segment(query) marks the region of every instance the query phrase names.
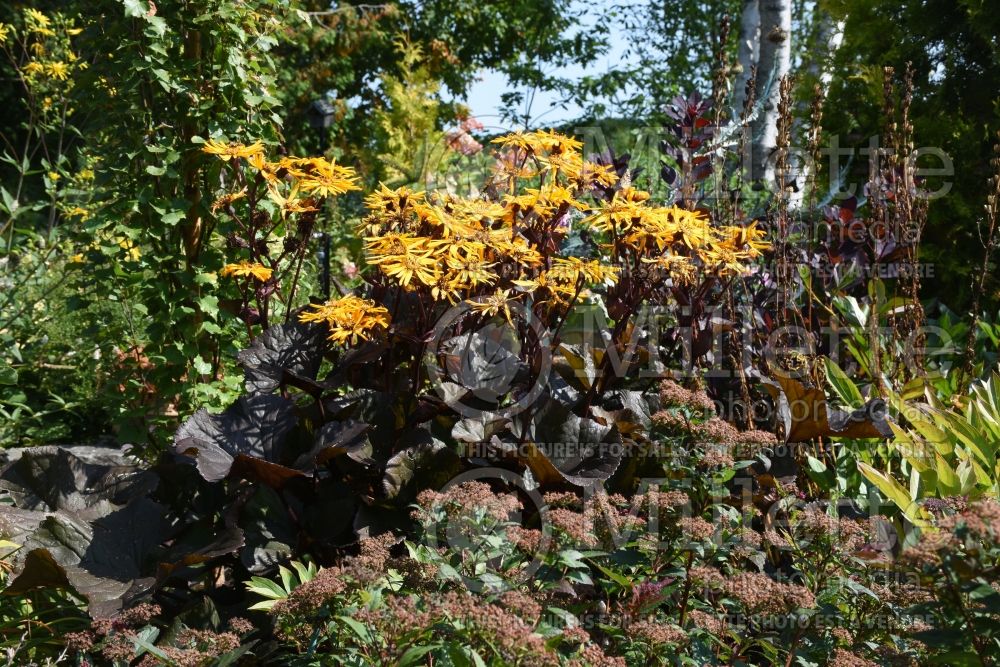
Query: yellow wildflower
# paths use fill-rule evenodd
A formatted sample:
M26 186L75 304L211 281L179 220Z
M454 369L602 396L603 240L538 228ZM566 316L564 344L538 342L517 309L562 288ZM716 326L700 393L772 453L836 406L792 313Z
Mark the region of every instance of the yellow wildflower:
M396 280L402 287L409 288L414 278L424 285L434 285L437 281L436 275L438 267L438 261L432 256L432 250L421 246L412 246L405 249L402 253L390 255L375 259L369 259L369 263L376 264L385 275Z
M359 340L368 340L374 331L388 328L390 321L388 310L384 307L376 305L374 301L351 295L321 304L310 305L311 312L303 312L299 318L302 323L319 322L326 322L330 330L329 340L338 343L349 342L353 344Z
M44 73L45 69L44 65L36 61L29 61L22 69L22 73L27 77L31 77L38 74Z
M268 162L262 152L251 155L247 158L248 164L259 172L268 184L272 184L276 183L280 180L277 174L277 165Z
M47 36L54 36L55 32L50 28L51 22L50 18L36 9L30 8L25 10L25 17L29 29L33 32Z
M425 201L425 193L404 187L393 189L388 188L385 184L380 182L379 190L368 195L365 199L365 204L368 209L374 212L387 213L393 214L411 210L414 205Z
M246 197L246 190L244 189L235 193L229 193L221 196L214 201L211 206L212 213L216 213L221 209L229 207L235 202Z
M653 265L665 271L670 278L679 283L688 283L694 278L694 266L688 258L677 255L666 255L652 258L642 258L641 262L651 265Z
M434 299L439 301L446 300L453 304L457 301L462 286L456 279L456 272L450 271L441 271L437 273L435 281L431 286L431 293Z
M330 163L327 168L301 181L303 189L320 197L335 196L354 190L360 189L353 169Z
M68 66L64 63L59 61L51 62L45 65L45 71L47 75L53 79L60 80L65 80L68 78L69 70Z
M466 287L474 287L481 284L493 284L498 276L489 270L495 265L486 261L485 254L485 248L481 243L463 242L450 247L447 258L447 266L456 272L456 282Z
M229 277L233 276L242 277L251 277L257 281L262 283L268 281L271 277L273 273L272 269L266 267L260 264L247 261L243 261L236 263L230 263L223 267L220 273L223 277Z
M490 143L495 143L507 148L515 148L537 153L550 151L555 152L565 152L578 150L583 146L582 142L550 130L546 131L523 132L519 131L495 139Z
M604 266L597 260L586 260L574 257L556 258L552 260L552 266L548 272L549 277L555 280L561 280L574 285L581 280L593 283L601 283L605 282L616 283L618 279L618 267Z
M298 195L299 193L299 187L297 183L293 186L287 196L282 194L277 184L268 183L268 198L281 208L283 218L285 213L295 213L312 212L317 210L312 199L300 199Z
M263 143L258 141L248 146L239 143L231 142L228 143L214 140L207 140L202 150L203 152L217 156L224 161L228 161L234 158L248 159L253 156L263 153L264 147Z
M765 250L770 248L771 244L762 240L765 235L765 231L757 228L756 222L744 227L739 226L723 227L721 232L729 246L735 250L744 251L749 259L756 258Z
M474 311L492 317L502 313L509 324L513 322L510 309L510 303L516 300L517 297L510 297L510 290L502 290L498 289L491 295L472 300L467 301L470 308Z
M0 23L0 44L4 44L7 40L11 32L11 27L1 22Z

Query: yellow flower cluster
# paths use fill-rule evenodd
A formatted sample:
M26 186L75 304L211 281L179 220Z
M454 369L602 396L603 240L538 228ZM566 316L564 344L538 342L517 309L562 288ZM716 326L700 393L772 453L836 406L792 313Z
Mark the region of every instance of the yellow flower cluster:
M202 152L218 157L222 161L236 165L246 164L255 171L267 188L266 195L278 208L283 219L287 214L310 213L317 211L319 199L359 189L354 170L323 158L303 158L287 157L273 163L266 160L264 144L259 141L247 144L217 140L207 140L202 148ZM243 277L263 284L271 280L277 267L270 268L255 261L241 261L225 265L220 272L223 277ZM213 214L225 209L234 214L232 208L237 202L248 199L248 188L244 187L238 191L227 193L215 199L211 206ZM348 337L354 339L364 321L354 319ZM339 315L336 319L331 315L327 320L345 323L349 321Z
M679 282L691 279L698 271L719 275L745 270L743 265L767 247L756 227L713 227L705 214L649 204L649 194L626 186L618 189L611 200L593 204L585 203L594 188L615 186L618 175L608 167L587 162L582 158L579 141L549 131L511 134L493 141L504 150L497 163L498 182L510 184L500 202L415 192L406 188L392 190L383 185L365 199L369 213L358 231L364 239L368 264L377 268L388 282L407 291L424 291L435 301L464 302L483 314L509 316L508 303L530 294L533 304L542 304L548 312L564 312L590 285L614 286L624 271L655 264L665 276ZM603 242L600 259L558 256L558 250L575 221L596 231ZM527 187L517 187L528 178Z
M300 315L300 321L304 323L318 322L327 324L330 330L329 340L338 343L355 343L359 340L368 340L377 330L385 330L390 322L389 314L386 308L376 305L373 301L351 295L329 301L323 304L312 304L310 309Z
M49 111L55 104L54 96L72 85L72 78L75 70L86 68L87 64L79 61L79 57L72 50L69 38L80 34L83 30L74 27L70 21L58 13L48 16L37 10L29 8L24 12L24 30L21 36L26 58L20 68L24 82L34 90L41 101L43 111ZM0 22L0 46L9 40L15 29Z
M575 302L600 285L621 313L630 313L646 298L665 298L676 284L740 272L767 247L756 227L715 227L705 213L651 204L649 195L620 180L614 168L585 160L580 141L550 131L514 133L493 141L499 146L491 199L458 197L447 193L428 193L382 185L364 199L369 212L358 227L371 272L365 277L379 300L402 291L416 295L426 313L461 302L481 317L502 317L511 322L514 305L526 307L549 324L562 323ZM260 142L247 145L209 140L202 149L227 162L255 170L283 215L316 210L316 199L359 189L354 171L322 158L286 158L269 163ZM351 296L313 306L299 317L304 322L326 322L332 341L344 344L366 339L390 326L390 311L374 301ZM561 252L574 226L582 227L591 239L589 257L566 256ZM243 261L223 268L223 275L245 276L264 283L272 278L270 268ZM228 208L248 195L246 189L217 199L212 209Z
M674 207L649 206L647 193L628 187L617 191L609 202L601 202L592 214L584 219L583 223L607 234L612 241L608 248L611 252L633 252L643 263L656 265L671 271L676 278L687 278L699 267L718 275L741 273L747 262L756 258L771 245L762 240L765 233L754 224L744 227L712 226L706 214Z
M313 199L340 195L359 188L354 170L321 157L308 158L286 157L276 162L269 162L265 156L263 143L258 141L249 145L215 140L207 140L201 151L216 156L223 161L244 160L267 182L269 198L285 213L303 213L317 210ZM237 198L238 194L217 202L216 210L230 204ZM283 186L290 180L291 184L286 190Z

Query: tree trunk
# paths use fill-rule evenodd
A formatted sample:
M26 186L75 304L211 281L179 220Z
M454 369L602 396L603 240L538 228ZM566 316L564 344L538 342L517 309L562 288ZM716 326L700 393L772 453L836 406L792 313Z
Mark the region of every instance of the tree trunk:
M757 100L763 103L762 111L752 125L753 130L752 153L750 180L756 182L761 181L768 186L774 186L774 165L770 158L776 146L780 80L790 72L791 0L760 0L760 39L757 78L755 87Z
M759 55L760 33L760 17L758 0L745 0L741 16L738 51L738 61L740 70L735 83L734 96L734 113L733 118L739 118L742 113L746 98L746 87L749 80L752 67L757 64Z
M812 43L809 50L809 61L806 67L807 81L812 85L818 85L824 96L828 90L833 79L834 71L833 59L844 39L845 20L835 20L828 12L816 7L815 24L812 36ZM813 171L817 166L811 159L805 161L796 177L797 186L789 197L789 207L794 210L800 208L805 202L808 187L813 177ZM810 103L803 101L799 107L797 115L800 119L809 117ZM797 127L793 132L793 136L798 137L803 141L805 132Z

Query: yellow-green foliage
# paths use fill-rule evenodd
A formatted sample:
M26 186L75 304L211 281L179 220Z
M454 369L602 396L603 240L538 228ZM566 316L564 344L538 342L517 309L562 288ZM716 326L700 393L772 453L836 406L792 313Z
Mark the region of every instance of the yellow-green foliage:
M428 176L435 170L444 166L449 157L443 133L437 128L441 104L437 96L441 83L433 77L424 61L424 53L419 45L401 36L395 43L400 56L400 75L385 74L380 78L387 105L374 113L379 130L377 164L372 167L380 171L381 180L394 185L425 184Z
M1000 370L985 381L972 385L964 409L947 408L934 399L931 403L911 403L896 399L900 414L909 422L909 428L891 424L896 438L892 446L903 459L902 473L909 475L908 485L859 462L862 473L895 503L910 519L919 524L924 515L917 505L921 499L962 495L972 498L1000 496L1000 469L997 458L1000 451Z

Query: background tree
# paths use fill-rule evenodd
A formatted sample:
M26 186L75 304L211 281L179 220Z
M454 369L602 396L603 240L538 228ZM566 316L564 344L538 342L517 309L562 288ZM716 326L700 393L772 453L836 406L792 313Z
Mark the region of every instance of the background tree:
M1000 79L1000 15L988 3L935 0L920 2L833 0L822 5L839 21L844 21L843 44L835 53L831 82L824 112L826 132L839 137L842 145L857 151L867 147L871 136L883 134L883 123L879 118L882 93L882 66L891 66L901 73L910 62L914 69L914 98L911 112L916 147L943 149L953 163L953 175L924 175L924 188L933 191L947 186L947 195L930 202L921 261L934 266L934 277L924 280L925 295L942 299L955 309L969 303L973 267L980 267L983 249L977 230L987 195L992 139L1000 128L1000 106L997 101ZM855 161L851 180L863 183L864 161ZM931 169L943 168L939 158L923 158L918 165ZM997 303L996 280L988 280L986 300Z

